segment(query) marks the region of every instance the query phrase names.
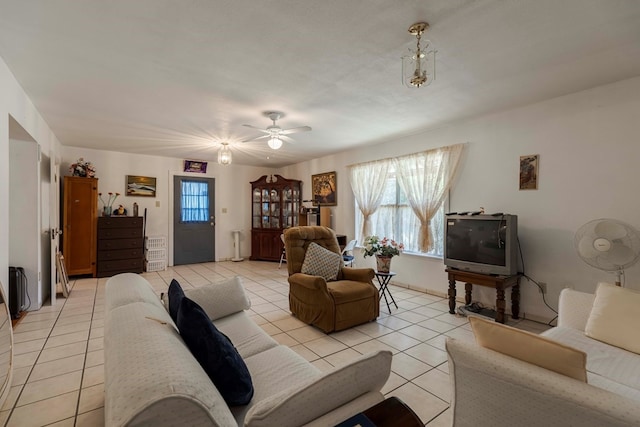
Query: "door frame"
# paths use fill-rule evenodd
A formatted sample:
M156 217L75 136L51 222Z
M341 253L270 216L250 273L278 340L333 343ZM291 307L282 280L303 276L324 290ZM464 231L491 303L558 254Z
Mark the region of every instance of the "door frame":
M196 177L198 176L186 174L184 171L168 171L168 202L165 208L168 209L168 236L168 266L174 266L174 202L175 204L174 195L174 176L191 177ZM214 230L214 262L219 262L218 245L219 234L221 234ZM215 187L217 181L216 177L204 173L200 178L209 178L214 179L214 198L217 192ZM217 206L214 199L214 208ZM213 214L217 218L215 210Z

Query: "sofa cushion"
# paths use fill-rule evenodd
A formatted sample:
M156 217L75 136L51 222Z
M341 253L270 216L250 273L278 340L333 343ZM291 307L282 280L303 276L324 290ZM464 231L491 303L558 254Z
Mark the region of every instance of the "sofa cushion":
M186 296L181 286L177 280L172 279L167 293L168 301L168 310L171 317L174 322L177 323L178 310L180 306L182 299Z
M497 323L476 317L470 317L469 320L477 342L481 346L558 373L581 381L586 382L586 356L584 352L538 335Z
M640 342L638 330L640 329L640 292L627 289L606 283L600 283L596 291L594 303L585 330L586 335L597 340L640 354Z
M245 419L245 427L268 427L272 426L287 427L294 427L303 425L325 414L333 409L345 404L368 392L379 390L385 384L388 379L391 367L392 353L388 351L381 351L362 356L348 364L325 373L320 377L308 380L301 384L284 390L260 401L249 410Z
M181 336L194 356L198 361L221 394L229 406L246 405L251 399L254 392L250 374L244 362L231 342L226 336L217 330L201 307L187 297L183 297L181 301L177 315L177 325Z
M245 361L249 357L269 349L277 346L279 344L259 326L255 323L245 311L241 311L216 320L213 322L217 329L224 334L231 340L238 352Z
M335 281L340 270L343 265L342 255L328 250L312 241L307 248L304 260L301 268L301 272L309 275L322 277L327 281Z

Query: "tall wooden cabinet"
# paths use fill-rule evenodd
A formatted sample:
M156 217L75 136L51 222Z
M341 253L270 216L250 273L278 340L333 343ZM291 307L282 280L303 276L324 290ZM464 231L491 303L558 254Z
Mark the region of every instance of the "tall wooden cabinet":
M252 188L252 219L251 242L251 260L258 260L279 261L282 252L283 246L280 236L285 228L298 225L302 194L301 189L302 181L286 179L279 175L265 175L255 181L251 182Z
M97 212L98 178L73 177L65 176L63 183L63 201L62 246L67 274L71 276L89 274L96 276L96 230Z

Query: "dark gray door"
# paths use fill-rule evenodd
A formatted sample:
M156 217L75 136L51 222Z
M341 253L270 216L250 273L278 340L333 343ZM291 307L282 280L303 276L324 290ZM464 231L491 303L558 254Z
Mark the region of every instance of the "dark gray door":
M190 264L215 261L215 245L214 186L215 180L211 178L203 178L174 176L174 265Z

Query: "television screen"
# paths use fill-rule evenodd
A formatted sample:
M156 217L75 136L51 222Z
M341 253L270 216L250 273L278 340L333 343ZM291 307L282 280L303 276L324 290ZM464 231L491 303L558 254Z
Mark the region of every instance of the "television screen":
M498 216L484 215L469 216L459 215L445 217L446 232L445 251L445 264L451 267L481 273L510 275L517 273L517 217L513 215L502 215Z

